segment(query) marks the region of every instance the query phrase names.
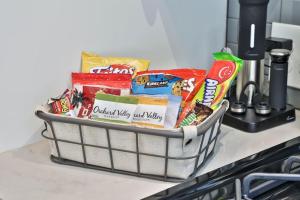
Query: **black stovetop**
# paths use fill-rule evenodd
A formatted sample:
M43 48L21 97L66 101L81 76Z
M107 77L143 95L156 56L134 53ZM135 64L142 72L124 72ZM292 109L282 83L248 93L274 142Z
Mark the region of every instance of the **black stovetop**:
M299 137L243 159L213 171L195 178L191 180L175 186L146 198L148 200L161 200L165 199L180 200L188 200L192 199L203 200L244 199L267 200L300 200L300 137Z

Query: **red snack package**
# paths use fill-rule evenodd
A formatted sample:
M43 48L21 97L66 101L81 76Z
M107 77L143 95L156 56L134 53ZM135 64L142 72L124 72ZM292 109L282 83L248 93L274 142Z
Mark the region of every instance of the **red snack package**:
M183 97L182 101L184 106L186 102L190 102L199 90L206 76L206 70L196 69L183 68L181 69L161 70L152 70L140 72L137 73L137 76L141 75L152 74L161 74L161 73L178 77L182 79L181 84L181 90L178 94Z
M99 86L113 88L118 88L125 91L122 92L130 92L131 84L131 75L129 74L103 74L83 73L72 73L72 82L73 88L80 87L84 85L89 86Z
M93 107L95 96L97 92L101 92L106 94L121 95L129 95L131 86L131 74L101 74L79 73L72 73L72 82L73 86L74 94L72 102L77 117L84 118L89 118Z
M72 110L71 99L71 95L72 95L70 90L68 88L63 94L59 96L54 98L50 98L48 101L48 103L51 107L53 113L58 114L65 114Z

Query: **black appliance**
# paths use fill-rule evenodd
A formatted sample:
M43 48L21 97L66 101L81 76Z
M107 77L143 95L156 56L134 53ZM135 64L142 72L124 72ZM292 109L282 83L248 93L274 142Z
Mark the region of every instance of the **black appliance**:
M296 200L300 199L300 137L299 137L266 150L220 168L191 180L175 186L146 198L144 200L226 200L247 200Z
M229 95L231 106L229 110L224 117L223 123L238 129L248 132L257 132L295 120L295 110L293 106L286 104L286 93L288 58L291 52L291 43L278 43L281 44L290 44L290 46L278 45L277 41L271 41L268 45L272 59L270 88L270 99L263 94L264 78L264 62L266 47L266 38L265 40L266 29L267 7L270 0L239 0L240 4L239 44L238 51L238 56L244 60L244 66L237 78L235 89Z

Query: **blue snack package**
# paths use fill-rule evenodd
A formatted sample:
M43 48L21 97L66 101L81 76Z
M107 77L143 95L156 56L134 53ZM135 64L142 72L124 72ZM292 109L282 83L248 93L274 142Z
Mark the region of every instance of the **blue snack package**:
M132 93L135 94L145 94L154 95L159 94L172 95L181 96L182 88L182 83L183 79L175 76L161 73L159 74L145 74L139 75L134 78L132 82Z

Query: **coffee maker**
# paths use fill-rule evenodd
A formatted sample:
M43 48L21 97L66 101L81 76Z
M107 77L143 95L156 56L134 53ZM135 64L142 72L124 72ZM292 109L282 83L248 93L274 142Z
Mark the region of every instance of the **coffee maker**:
M282 124L295 120L295 108L286 104L287 92L287 82L288 60L292 49L291 45L286 46L277 44L290 44L290 41L285 43L272 43L272 39L268 44L269 52L268 54L271 58L269 90L267 96L263 92L265 84L264 69L266 46L266 29L267 7L270 0L239 0L240 6L239 40L238 43L238 57L244 60L244 65L237 78L235 86L231 89L228 98L230 102L230 108L227 112L224 117L223 123L238 129L248 132L258 132Z

